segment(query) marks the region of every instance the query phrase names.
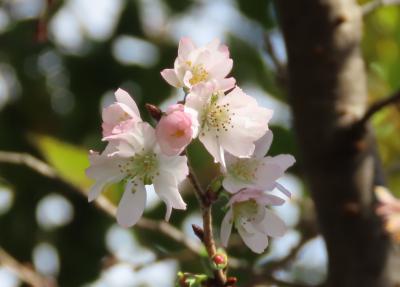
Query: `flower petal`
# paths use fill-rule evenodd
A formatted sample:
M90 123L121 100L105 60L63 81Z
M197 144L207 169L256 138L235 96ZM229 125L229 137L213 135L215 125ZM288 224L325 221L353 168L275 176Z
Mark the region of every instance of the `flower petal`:
M138 108L135 102L129 94L129 93L124 90L120 88L115 92L115 94L116 100L120 103L121 103L129 107L132 112L139 118L140 118L140 113Z
M185 180L189 172L187 164L187 157L185 156L167 156L160 154L158 155L159 159L159 171L161 174L166 173L171 174L171 170L173 172L172 176L176 179L176 183L178 184L184 180Z
M153 181L154 188L158 196L163 200L166 205L167 210L166 211L165 220L168 221L171 215L172 208L177 209L186 210L186 204L183 200L179 192L177 183L175 177L170 173L162 173L157 177Z
M137 223L143 213L146 204L146 200L147 194L143 183L139 181L129 182L126 184L124 193L118 206L117 213L117 221L121 226L126 227L130 227Z
M199 140L201 141L207 150L214 158L214 162L219 163L221 163L223 168L227 166L226 165L224 159L224 152L215 133L211 130L210 131L204 132L205 133L200 132Z
M226 77L232 69L233 65L233 60L231 59L227 59L223 58L223 59L213 65L209 70L210 75L212 78L221 79Z
M271 145L273 139L273 135L272 131L268 130L263 137L258 140L255 144L254 157L259 158L263 158L268 151Z
M233 212L231 207L225 215L221 224L221 229L220 234L221 244L225 247L227 247L232 228L233 222Z
M245 244L254 252L258 254L260 254L264 252L268 245L268 238L265 234L261 233L255 233L251 234L245 231L243 227L238 227L238 231Z
M191 39L187 37L183 37L179 42L178 51L178 57L182 59L183 60L187 59L188 56L190 52L194 50L196 48L194 44Z
M262 232L267 235L274 237L279 237L283 236L286 232L287 228L285 224L281 218L279 217L273 212L268 209L265 208L265 214L264 218L261 222L257 223L254 224L254 227L261 232Z
M178 78L174 69L163 69L165 70L161 71L161 75L167 83L168 83L173 86L178 88L183 86L182 85L182 84Z

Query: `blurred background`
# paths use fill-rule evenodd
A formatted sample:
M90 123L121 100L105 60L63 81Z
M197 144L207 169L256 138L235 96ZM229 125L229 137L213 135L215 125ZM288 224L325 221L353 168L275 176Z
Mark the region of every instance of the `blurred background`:
M173 66L179 39L183 36L191 37L196 44L203 45L217 37L229 46L234 63L232 74L245 92L257 98L261 105L275 110L272 126L274 140L270 154L286 153L297 154L291 123L291 113L285 99L285 50L272 1L218 0L178 1L174 0L0 0L0 150L28 153L49 163L67 180L86 191L91 183L85 176L84 169L88 166L87 153L89 149L101 150L104 146L101 140L101 109L114 101L113 93L119 86L129 91L142 110L142 118L150 119L143 108L145 103L154 103L163 108L183 97L182 92L172 88L160 77L160 70ZM174 286L178 270L199 273L204 273L202 260L187 252L182 246L162 235L138 228L128 230L118 227L114 220L91 204L82 195L63 190L52 181L23 166L0 164L0 246L21 262L30 262L37 272L51 278L61 286L119 287L138 286ZM290 202L276 210L291 229L282 239L273 240L265 255L257 256L244 247L237 235L232 238L229 254L238 259L229 274L239 277L239 286L254 286L267 271L276 279L308 285L318 285L325 280L327 262L325 246L317 230L311 202L301 176L301 164L297 164L280 182L295 194ZM387 6L365 17L363 48L367 68L370 102L386 96L399 87L400 67L399 47L400 41L400 8ZM391 106L374 117L374 125L390 189L400 195L400 137L394 135L400 132L399 110ZM190 224L202 223L197 204L189 185L183 185L182 192L189 207L187 212L175 212L170 222L195 240ZM217 172L200 144L194 143L190 150L199 178L206 184ZM165 208L151 191L145 216L162 221ZM23 284L12 270L0 266L0 287L15 287ZM111 201L118 202L121 191L118 186L105 192ZM217 207L215 213L217 231L223 215Z

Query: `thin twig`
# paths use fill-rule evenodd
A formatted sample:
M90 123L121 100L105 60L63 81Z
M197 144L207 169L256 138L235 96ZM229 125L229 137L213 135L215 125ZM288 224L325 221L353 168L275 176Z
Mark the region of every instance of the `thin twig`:
M367 110L362 118L358 121L357 125L361 126L365 126L365 125L372 117L374 115L382 109L392 104L395 104L396 102L400 102L400 91L397 91L392 95L388 97L378 101L372 104Z
M188 160L189 172L188 178L192 184L197 198L199 202L202 213L203 223L203 232L204 230L203 242L210 260L217 254L217 251L213 234L212 219L212 202L207 199L207 193L203 189L195 174L194 170L191 165L190 160ZM220 286L224 286L226 282L226 276L223 270L215 270L214 274L215 278Z
M361 6L362 12L364 16L369 14L376 10L377 9L384 6L398 5L400 4L400 0L373 0L364 4Z
M0 246L0 265L8 268L14 272L19 278L21 280L25 283L33 287L53 287L58 285L53 281L36 272L31 268L21 263L13 257L2 248Z
M80 194L86 197L87 196L86 192L82 189L69 182L60 176L56 170L42 161L28 154L22 153L0 151L0 163L5 163L21 165L25 166L50 179L64 189ZM192 252L196 254L200 254L200 245L184 235L181 231L165 221L158 221L142 217L135 226L147 230L160 232L163 234L188 248ZM96 206L110 216L115 217L116 213L116 206L103 196L99 196L95 201Z

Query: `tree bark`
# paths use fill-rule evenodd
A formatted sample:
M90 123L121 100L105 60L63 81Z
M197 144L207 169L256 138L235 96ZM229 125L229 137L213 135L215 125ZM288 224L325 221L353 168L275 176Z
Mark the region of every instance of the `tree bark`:
M391 286L385 273L390 243L382 228L382 223L375 213L374 186L378 183L382 184L382 172L376 151L373 134L368 127L354 128L365 113L367 100L366 79L360 48L360 42L362 35L362 14L355 0L275 0L284 37L288 56L289 97L294 117L294 126L300 149L302 163L315 205L321 231L327 243L329 262L327 285L338 287L376 287Z

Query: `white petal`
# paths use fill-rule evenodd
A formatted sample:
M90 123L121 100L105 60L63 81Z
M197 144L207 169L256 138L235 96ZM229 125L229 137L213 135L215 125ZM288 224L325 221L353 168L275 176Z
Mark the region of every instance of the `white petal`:
M126 159L118 157L113 157L105 154L106 150L101 154L94 152L89 153L89 160L91 165L85 170L86 176L97 181L110 181L114 178L122 175L119 170L118 165L126 162Z
M103 181L97 181L90 189L88 195L88 201L90 202L97 198L101 193L103 189L107 182Z
M268 161L271 163L278 164L284 171L294 164L296 162L294 157L292 155L286 154L282 154L272 157L268 157L269 159Z
M223 186L225 190L231 193L235 193L244 188L251 186L251 183L247 183L242 181L237 180L236 178L228 174L227 174L224 179L223 182Z
M187 58L190 52L194 50L196 48L194 44L191 39L187 37L182 37L179 43L178 50L178 57L183 59L182 60L188 59Z
M159 173L163 173L167 172L169 174L173 174L173 176L176 180L177 184L178 184L184 180L185 180L189 172L187 164L187 157L185 156L167 156L160 154L158 155L159 161Z
M226 166L223 155L225 155L224 154L223 150L215 133L211 130L210 131L204 132L200 132L199 140L201 141L209 153L213 156L214 160L214 162L219 163L220 163L224 166Z
M251 234L246 232L243 228L239 227L238 226L238 231L245 244L254 252L260 254L264 252L268 245L268 237L265 235L261 233L255 233Z
M175 87L182 87L182 83L181 82L178 78L174 69L163 69L165 70L161 71L161 75L164 79L165 80L171 85Z
M265 215L264 219L260 222L253 225L261 232L262 232L267 235L274 237L279 237L283 236L286 232L287 228L285 224L282 219L278 217L275 213L267 209L265 209Z
M268 130L263 137L258 140L255 144L254 156L257 158L263 158L268 151L271 145L273 139L273 135L272 131Z
M226 91L231 89L235 86L236 82L235 78L231 77L229 78L227 78L219 80L218 81L217 85L219 90Z
M232 228L233 220L233 212L231 207L225 215L221 224L221 228L220 235L221 244L225 247L227 247Z
M168 221L172 212L172 208L177 209L186 210L186 204L183 200L179 192L177 183L175 178L172 173L168 173L162 172L159 176L155 178L153 182L154 188L158 196L165 202L167 210L166 211L165 220Z
M379 201L383 203L388 203L388 204L396 202L396 199L390 192L386 187L381 186L377 186L374 191Z
M266 193L260 196L261 197L256 198L256 200L258 204L263 206L268 205L273 206L277 206L281 205L285 203L285 200L277 196L270 194Z
M117 213L117 221L121 226L126 227L130 227L137 223L143 213L146 203L146 196L147 196L145 188L142 182L136 181L136 187L133 182L129 182L126 184L124 193L118 206Z
M272 163L268 162L268 158L264 158L261 164L259 165L255 175L254 185L258 188L264 190L266 189L269 190L273 189L276 185L275 181L281 177L284 173L284 171L279 165Z
M209 72L212 78L214 78L221 79L226 77L232 69L233 64L233 60L231 59L227 59L223 58L223 59L215 64L210 68Z
M127 92L120 88L115 92L116 100L119 102L128 106L133 113L138 117L140 118L140 113L138 108L135 102L132 98Z

